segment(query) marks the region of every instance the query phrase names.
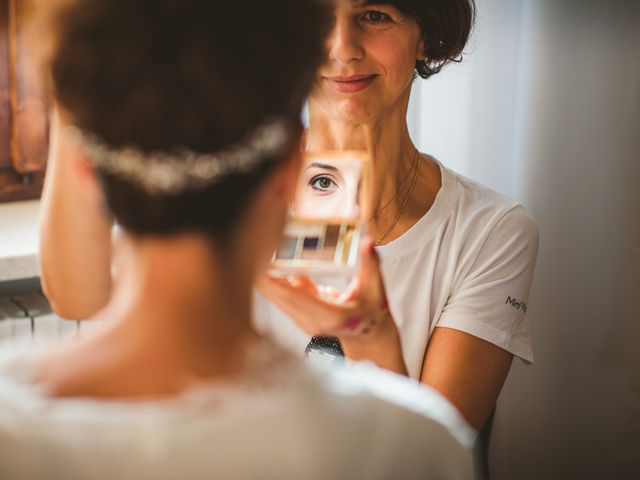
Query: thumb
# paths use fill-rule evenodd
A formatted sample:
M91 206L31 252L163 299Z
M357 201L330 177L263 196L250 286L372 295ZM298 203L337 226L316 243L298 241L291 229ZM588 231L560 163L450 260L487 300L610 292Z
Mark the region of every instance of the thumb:
M362 243L360 252L361 266L358 279L360 294L370 299L378 299L385 296L383 279L380 268L380 260L375 248L374 240L368 237Z

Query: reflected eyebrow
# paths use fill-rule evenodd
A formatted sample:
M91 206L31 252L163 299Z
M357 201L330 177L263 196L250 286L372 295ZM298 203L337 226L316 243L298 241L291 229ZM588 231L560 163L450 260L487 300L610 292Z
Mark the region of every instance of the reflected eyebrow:
M329 170L338 172L338 168L332 165L315 162L314 162L307 166L306 170L310 169L311 168L316 168Z
M389 0L350 0L350 4L354 7L363 7L377 5L387 5L391 3Z

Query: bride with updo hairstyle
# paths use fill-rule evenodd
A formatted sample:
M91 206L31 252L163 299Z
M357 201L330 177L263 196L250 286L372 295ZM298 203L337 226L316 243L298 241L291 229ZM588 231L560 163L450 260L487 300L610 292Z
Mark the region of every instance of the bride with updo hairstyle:
M300 111L321 60L331 12L321 0L282 0L234 2L209 2L182 0L73 0L55 4L46 19L52 45L47 68L56 105L53 151L58 154L48 173L48 189L55 189L65 173L79 183L69 193L85 200L74 213L101 209L119 224L114 282L105 305L87 321L103 321L91 333L55 344L1 345L0 350L0 478L155 478L250 478L305 479L470 478L473 468L470 450L474 432L452 406L435 391L365 365L342 371L314 367L290 355L252 328L252 285L265 269L278 243L300 168ZM47 205L43 213L50 228L65 228L59 217ZM54 288L76 288L74 282ZM101 256L91 260L100 268Z

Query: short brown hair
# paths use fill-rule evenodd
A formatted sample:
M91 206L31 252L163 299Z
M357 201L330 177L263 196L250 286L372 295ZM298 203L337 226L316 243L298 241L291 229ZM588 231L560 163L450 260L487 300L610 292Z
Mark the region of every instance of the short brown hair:
M461 61L463 50L471 33L475 17L475 0L370 0L365 3L378 4L389 4L416 20L421 30L422 39L425 46L424 53L427 58L423 61L417 61L415 68L418 75L425 79L440 72L447 63Z

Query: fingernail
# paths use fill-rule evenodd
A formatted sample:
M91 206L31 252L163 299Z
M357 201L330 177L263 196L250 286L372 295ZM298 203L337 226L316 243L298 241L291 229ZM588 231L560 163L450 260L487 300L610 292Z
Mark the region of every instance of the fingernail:
M345 327L350 330L354 330L358 328L358 327L365 319L365 317L361 315L357 315L355 316L349 317L345 323Z
M381 309L384 310L389 310L389 306L388 301L386 297L386 295L383 299L381 306Z

